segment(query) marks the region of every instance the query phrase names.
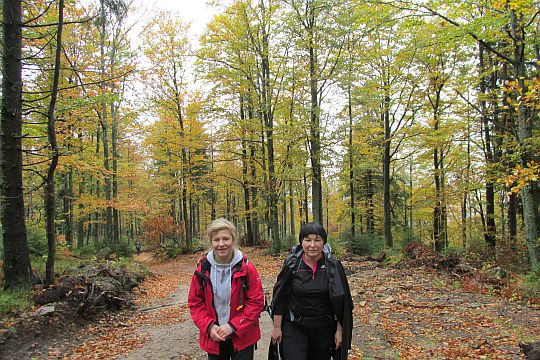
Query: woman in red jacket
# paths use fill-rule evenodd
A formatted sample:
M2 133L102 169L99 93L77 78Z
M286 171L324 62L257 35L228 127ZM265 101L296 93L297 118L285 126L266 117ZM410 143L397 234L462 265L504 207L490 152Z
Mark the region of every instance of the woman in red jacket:
M260 338L259 318L264 306L264 295L261 279L254 265L236 247L236 230L233 224L225 219L221 218L213 221L208 227L207 232L211 245L211 250L199 261L191 282L188 298L188 304L193 321L200 331L199 343L202 349L208 353L209 360L252 360L254 355L254 346Z

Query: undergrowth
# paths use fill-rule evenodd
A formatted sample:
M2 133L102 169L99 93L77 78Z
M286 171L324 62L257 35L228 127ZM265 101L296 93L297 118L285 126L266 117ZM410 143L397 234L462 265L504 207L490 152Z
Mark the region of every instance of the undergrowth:
M31 299L32 291L30 287L17 287L19 288L7 289L0 289L0 317L4 317L15 314L21 311L26 310L31 308L32 304Z

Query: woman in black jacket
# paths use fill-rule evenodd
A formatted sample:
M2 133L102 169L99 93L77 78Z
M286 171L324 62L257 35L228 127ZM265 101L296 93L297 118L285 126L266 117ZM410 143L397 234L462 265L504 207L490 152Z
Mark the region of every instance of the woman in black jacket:
M300 243L286 259L273 290L272 311L274 327L271 333L272 343L280 342L284 360L327 360L331 358L345 360L351 345L352 329L352 312L353 306L348 283L342 264L328 252L323 251L327 240L327 234L321 224L310 222L301 227L299 237Z

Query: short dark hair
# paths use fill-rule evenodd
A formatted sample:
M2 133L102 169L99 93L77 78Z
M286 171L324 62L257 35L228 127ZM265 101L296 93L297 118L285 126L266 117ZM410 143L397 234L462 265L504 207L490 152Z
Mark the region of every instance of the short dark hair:
M302 243L303 240L307 235L312 234L320 235L324 242L325 244L327 241L327 234L324 228L320 223L316 222L310 222L305 224L300 228L299 239L299 243Z

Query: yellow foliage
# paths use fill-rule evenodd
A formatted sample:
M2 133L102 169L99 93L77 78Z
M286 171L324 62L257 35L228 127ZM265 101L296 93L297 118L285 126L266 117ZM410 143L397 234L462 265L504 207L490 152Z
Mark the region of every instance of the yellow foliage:
M523 187L530 183L538 180L539 174L539 164L534 161L530 161L532 162L527 163L527 166L523 168L519 164L515 166L511 174L508 175L500 180L502 182L508 187L510 188L512 193L516 193L520 191Z

